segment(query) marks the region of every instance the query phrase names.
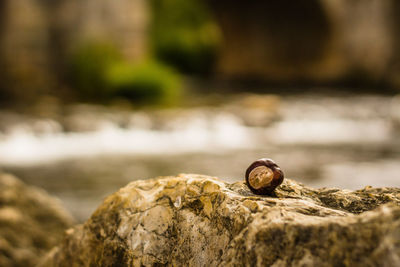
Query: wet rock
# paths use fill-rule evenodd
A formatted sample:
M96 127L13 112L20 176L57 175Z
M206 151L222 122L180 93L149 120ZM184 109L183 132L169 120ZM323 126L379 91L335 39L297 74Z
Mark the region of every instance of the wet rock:
M333 189L311 189L288 178L276 191L276 196L270 197L253 195L242 181L229 185L213 177L194 175L180 175L180 176L133 182L107 198L86 223L69 230L64 242L50 252L39 266L156 266L160 265L179 266L376 266L400 266L400 189L390 188L379 189L370 187L357 191Z
M26 185L13 176L5 174L0 174L0 266L6 267L11 266L34 266L45 253L61 241L65 230L72 225L73 221L72 217L63 209L57 199L50 196L45 192L37 188L31 187Z

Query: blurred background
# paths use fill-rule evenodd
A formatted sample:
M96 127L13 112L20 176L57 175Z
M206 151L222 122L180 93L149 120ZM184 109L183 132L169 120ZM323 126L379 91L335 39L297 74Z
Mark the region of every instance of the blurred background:
M131 181L181 173L199 173L219 177L227 182L241 181L250 162L262 157L269 157L275 160L289 177L313 187L334 187L358 190L366 186L400 186L400 2L393 0L302 0L298 1L155 0L1 0L0 9L0 170L15 174L27 183L41 187L60 198L79 221L85 220L105 196Z

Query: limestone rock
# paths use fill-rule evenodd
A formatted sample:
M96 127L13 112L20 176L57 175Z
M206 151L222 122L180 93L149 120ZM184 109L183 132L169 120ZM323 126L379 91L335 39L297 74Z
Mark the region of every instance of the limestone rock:
M390 188L379 189L368 187L362 190L356 191L333 189L311 189L287 178L276 191L276 195L272 197L259 196L252 194L243 182L228 184L212 177L196 175L181 175L177 177L168 177L144 181L135 181L108 197L86 223L69 230L64 242L49 253L40 266L235 266L400 266L400 189Z
M61 241L65 230L72 225L73 221L72 217L63 209L58 201L42 190L32 187L26 185L13 176L0 173L0 266L4 267L13 266L22 266L20 267L34 266L45 253Z

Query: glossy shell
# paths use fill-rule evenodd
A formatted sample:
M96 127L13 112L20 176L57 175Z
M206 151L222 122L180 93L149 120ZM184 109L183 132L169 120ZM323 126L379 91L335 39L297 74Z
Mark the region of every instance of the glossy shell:
M271 159L264 158L256 161L251 164L246 171L246 183L252 192L259 195L268 195L272 193L278 185L279 186L283 181L284 177L283 172L277 164Z

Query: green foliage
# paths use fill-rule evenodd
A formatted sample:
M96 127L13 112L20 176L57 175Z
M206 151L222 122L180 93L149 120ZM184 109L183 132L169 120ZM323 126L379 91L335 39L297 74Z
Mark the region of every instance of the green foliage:
M108 69L107 78L109 88L112 90L113 95L126 98L141 104L148 104L171 105L176 104L181 94L181 80L179 75L171 69L159 63L153 62L146 62L138 64L117 63Z
M210 71L214 64L220 39L218 28L212 19L209 12L201 0L152 0L153 14L152 39L152 44L154 52L157 58L176 67L183 72L192 73L206 73Z
M149 61L136 64L128 62L122 58L117 49L109 45L92 43L85 45L78 49L71 59L70 70L70 76L73 87L77 89L80 97L90 101L106 101L112 98L125 98L137 104L148 104L169 105L176 104L181 94L181 78L176 72L160 63Z
M122 60L122 56L115 47L110 44L102 43L93 43L95 42L85 44L78 48L72 56L70 61L69 72L69 77L74 88L78 89L79 96L88 100L103 100L107 98L109 90L106 87L105 75L111 65Z

